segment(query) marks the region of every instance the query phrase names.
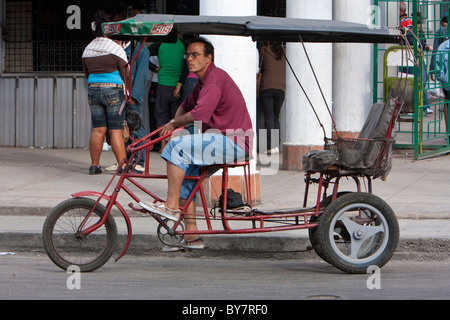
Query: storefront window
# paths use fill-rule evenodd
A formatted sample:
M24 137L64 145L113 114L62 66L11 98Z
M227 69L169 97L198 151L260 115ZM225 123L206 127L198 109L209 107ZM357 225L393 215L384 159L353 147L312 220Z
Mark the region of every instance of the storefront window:
M284 0L259 0L258 3L258 15L265 16L282 17L286 17L286 1Z
M166 13L168 14L189 15L198 15L199 13L199 0L180 0L176 1L172 0L170 1L166 1Z
M114 17L126 17L127 9L132 8L140 12L148 12L147 7L155 6L156 2L151 0L144 1L116 0L84 0L74 1L75 6L71 6L70 2L54 0L20 1L6 0L5 20L3 34L5 44L4 73L77 73L82 72L81 57L85 47L92 39L90 25L91 19L96 11L102 9L109 13Z

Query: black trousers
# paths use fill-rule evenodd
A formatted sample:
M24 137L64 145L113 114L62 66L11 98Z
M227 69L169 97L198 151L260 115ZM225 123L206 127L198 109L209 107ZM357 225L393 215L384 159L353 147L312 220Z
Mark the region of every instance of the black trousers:
M175 117L176 112L181 104L181 99L179 96L178 98L173 95L174 89L175 91L175 86L167 86L158 84L156 92L156 96L155 115L157 127L160 127L164 125L168 122Z
M272 137L272 130L280 130L280 122L279 117L280 113L285 97L285 92L281 90L277 89L269 89L263 90L260 94L260 99L264 114L265 123L265 127L267 130L267 149L271 149L279 145L279 142L276 143L272 142L271 135Z

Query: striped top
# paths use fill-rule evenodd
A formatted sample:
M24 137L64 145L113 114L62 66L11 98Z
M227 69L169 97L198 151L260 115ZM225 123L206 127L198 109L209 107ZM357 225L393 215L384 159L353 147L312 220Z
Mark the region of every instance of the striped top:
M97 37L86 47L82 55L83 69L88 80L88 83L104 83L123 84L126 75L125 71L128 65L127 57L124 49L112 40L104 37Z

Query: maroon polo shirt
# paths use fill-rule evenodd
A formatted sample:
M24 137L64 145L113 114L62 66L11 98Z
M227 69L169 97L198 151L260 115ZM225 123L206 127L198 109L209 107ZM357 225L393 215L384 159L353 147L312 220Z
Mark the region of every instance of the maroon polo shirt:
M250 116L248 112L244 98L239 88L230 76L223 70L211 63L206 72L203 81L199 80L191 95L188 96L181 106L186 112L190 111L193 118L198 121L202 121L203 125L203 132L212 128L216 129L231 139L244 150L250 156L252 156L252 147L254 134Z

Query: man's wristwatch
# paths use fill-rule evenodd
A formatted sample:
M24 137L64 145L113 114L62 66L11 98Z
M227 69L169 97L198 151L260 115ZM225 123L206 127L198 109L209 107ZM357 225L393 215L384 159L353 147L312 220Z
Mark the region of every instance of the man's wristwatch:
M170 124L175 128L176 128L175 124L175 120L173 118L171 121L170 119Z

